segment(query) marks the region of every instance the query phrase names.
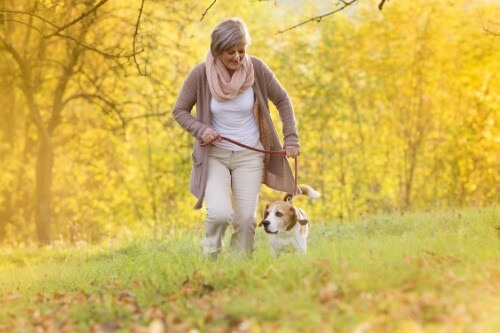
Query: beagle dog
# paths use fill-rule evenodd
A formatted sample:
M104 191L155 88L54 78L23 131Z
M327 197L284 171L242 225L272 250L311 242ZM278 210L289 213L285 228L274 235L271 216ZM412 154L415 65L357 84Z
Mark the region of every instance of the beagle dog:
M264 230L269 236L270 243L275 253L281 252L290 247L305 254L307 250L307 239L310 227L309 219L306 214L302 209L293 206L291 202L292 195L286 194L282 201L273 202L267 205L265 209L264 218L258 226L263 226ZM307 185L300 185L299 188L302 194L312 199L318 198L322 195Z

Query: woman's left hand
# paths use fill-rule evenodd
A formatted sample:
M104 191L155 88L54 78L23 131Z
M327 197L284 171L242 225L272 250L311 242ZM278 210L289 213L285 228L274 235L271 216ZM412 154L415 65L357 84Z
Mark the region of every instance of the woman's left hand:
M301 151L299 147L291 146L286 146L285 148L286 156L289 157L296 157L300 155Z

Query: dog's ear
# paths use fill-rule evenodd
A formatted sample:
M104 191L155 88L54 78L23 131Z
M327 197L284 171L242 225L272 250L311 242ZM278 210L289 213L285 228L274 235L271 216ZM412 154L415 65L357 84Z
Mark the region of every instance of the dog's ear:
M290 213L289 211L290 216L289 223L286 229L286 231L288 231L292 229L295 225L297 222L297 212L295 207L291 206L290 207Z
M294 197L292 196L294 195L287 193L286 193L283 198L283 201L287 202Z
M308 224L309 222L309 220L306 214L299 208L294 208L296 213L298 223L302 226L304 226Z
M261 227L263 222L267 217L269 213L268 212L269 204L267 204L265 208L262 221L258 224L258 227Z

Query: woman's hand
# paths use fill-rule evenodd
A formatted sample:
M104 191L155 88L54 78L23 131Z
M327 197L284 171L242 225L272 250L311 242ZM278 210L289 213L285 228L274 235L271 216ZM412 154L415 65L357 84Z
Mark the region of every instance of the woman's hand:
M291 146L286 146L285 148L286 156L289 157L296 157L300 155L301 151L299 147Z
M201 138L202 139L202 143L207 143L212 141L215 139L220 140L220 136L219 133L212 128L211 127L207 127L204 131Z

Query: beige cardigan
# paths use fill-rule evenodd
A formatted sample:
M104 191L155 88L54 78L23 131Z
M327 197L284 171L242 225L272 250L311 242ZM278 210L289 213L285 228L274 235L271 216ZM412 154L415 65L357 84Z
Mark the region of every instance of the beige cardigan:
M187 131L196 138L192 155L192 167L190 179L190 191L198 200L195 209L201 209L207 181L208 153L209 147L200 147L199 142L205 129L211 125L211 118L210 105L211 97L205 69L205 63L200 63L193 68L185 80L173 109L173 116L183 129ZM265 150L283 150L270 115L268 99L272 101L278 110L283 125L284 145L300 147L299 139L292 105L286 92L267 65L261 60L255 57L250 57L253 63L255 75L255 81L253 85L256 101L254 108L254 113L260 130L261 140ZM293 193L294 189L294 179L288 160L283 156L266 154L264 161L264 170L262 182L271 188L284 192ZM190 113L193 108L196 103L196 118Z

